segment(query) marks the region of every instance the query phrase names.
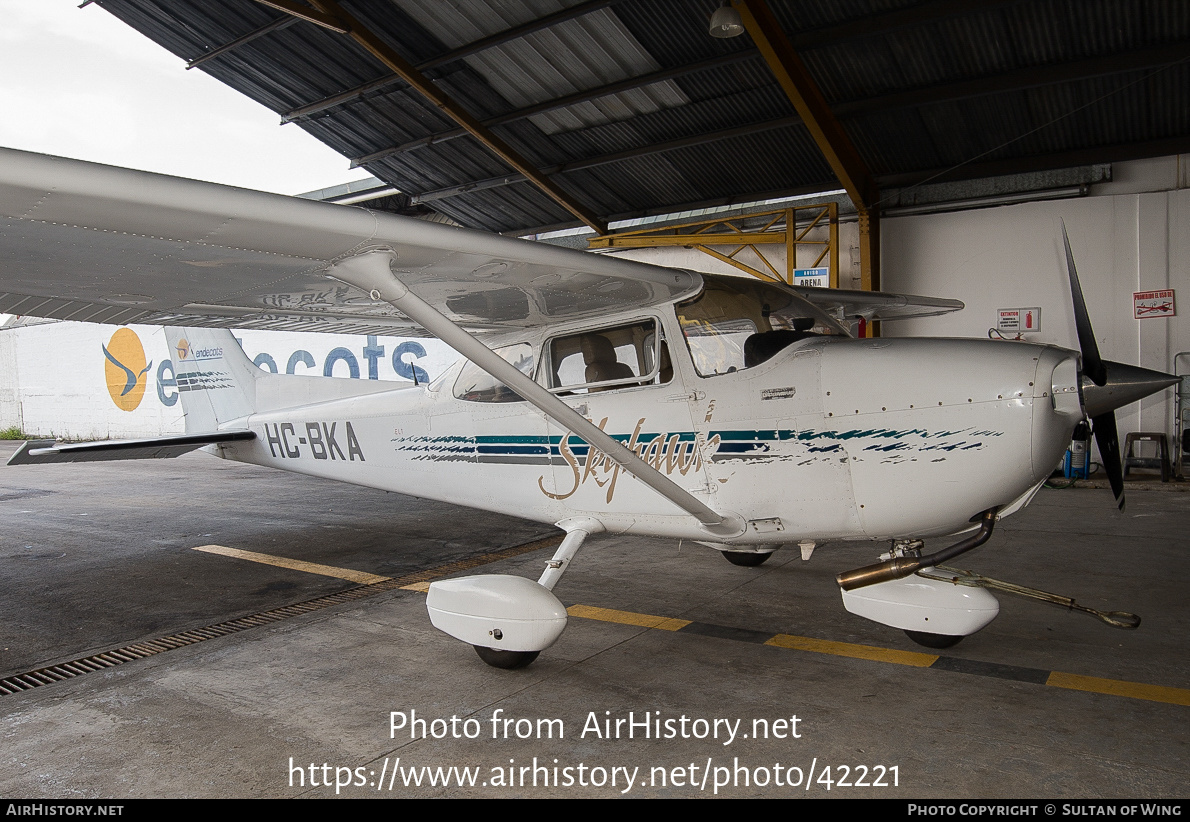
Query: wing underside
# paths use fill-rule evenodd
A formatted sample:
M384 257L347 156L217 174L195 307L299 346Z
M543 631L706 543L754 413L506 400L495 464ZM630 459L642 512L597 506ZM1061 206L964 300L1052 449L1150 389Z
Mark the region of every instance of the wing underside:
M346 206L340 206L0 148L0 312L81 321L362 333L419 334L416 324L391 305L325 274L334 263L376 248L395 251L394 273L422 298L456 322L473 330L510 330L663 303L695 292L701 286L699 275Z
M117 324L179 325L374 334L421 335L420 327L390 303L328 274L334 264L374 249L392 251L392 271L411 290L445 316L472 331L514 330L662 304L694 295L703 285L699 274L377 212L0 148L0 313ZM817 288L794 288L800 295L841 320L859 318L886 320L945 313L963 308L959 301L907 295Z

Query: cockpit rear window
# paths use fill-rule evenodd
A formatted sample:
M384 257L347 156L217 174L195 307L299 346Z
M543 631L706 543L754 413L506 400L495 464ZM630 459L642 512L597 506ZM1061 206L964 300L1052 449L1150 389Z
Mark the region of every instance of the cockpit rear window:
M467 361L455 382L454 397L465 401L499 403L523 401L521 397L509 388L475 364ZM535 363L535 348L527 343L518 343L494 349L496 353L527 376L533 377Z

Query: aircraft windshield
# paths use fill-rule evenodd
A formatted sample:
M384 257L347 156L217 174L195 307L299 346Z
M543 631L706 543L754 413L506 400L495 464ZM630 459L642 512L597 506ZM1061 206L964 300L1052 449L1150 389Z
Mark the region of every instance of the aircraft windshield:
M789 345L810 337L839 335L839 327L820 310L796 294L774 285L740 278L725 279L706 277L704 291L690 301L676 306L677 316L699 376L711 376L733 372L761 364Z

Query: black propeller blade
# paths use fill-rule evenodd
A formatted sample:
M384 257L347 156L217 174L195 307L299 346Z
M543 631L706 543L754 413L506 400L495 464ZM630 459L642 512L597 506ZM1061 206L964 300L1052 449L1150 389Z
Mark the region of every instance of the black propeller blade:
M1093 433L1119 510L1123 511L1125 507L1125 498L1123 486L1122 459L1114 410L1092 418Z
M1100 355L1081 288L1066 228L1063 220L1062 229L1074 311L1082 361L1082 371L1096 386L1104 386L1107 380L1107 369ZM1092 422L1094 437L1118 507L1122 511L1125 507L1122 460L1114 409L1093 417Z
M1063 220L1062 227L1064 244L1076 323L1076 327L1082 358L1082 371L1099 387L1106 383L1106 370L1099 352L1081 288L1066 228Z

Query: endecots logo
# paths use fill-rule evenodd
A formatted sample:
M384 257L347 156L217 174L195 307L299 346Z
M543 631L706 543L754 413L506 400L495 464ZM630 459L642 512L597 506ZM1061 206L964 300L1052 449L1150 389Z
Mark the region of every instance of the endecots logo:
M180 338L177 344L176 349L179 360L185 360L188 358L190 351L190 343L184 338Z
M116 406L125 411L132 411L138 407L143 397L147 382L147 373L153 364L146 361L146 356L142 345L135 332L127 328L120 328L113 335L106 346L101 345L105 358L105 375L108 392Z

